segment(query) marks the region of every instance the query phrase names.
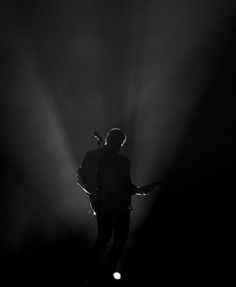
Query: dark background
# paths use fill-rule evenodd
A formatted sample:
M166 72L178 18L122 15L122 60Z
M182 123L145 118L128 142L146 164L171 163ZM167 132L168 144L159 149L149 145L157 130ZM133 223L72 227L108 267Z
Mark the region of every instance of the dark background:
M134 240L129 244L123 265L124 284L158 284L162 286L189 286L220 283L227 285L233 277L234 222L233 218L235 183L235 126L235 79L236 75L234 1L186 1L127 1L51 1L37 3L30 1L11 1L1 4L1 198L1 253L3 286L27 286L56 285L63 282L66 286L82 285L83 266L91 243L86 238L86 223L81 223L84 213L77 213L74 226L67 223L74 217L55 214L52 206L58 196L63 200L68 197L65 191L68 182L73 181L75 172L87 150L96 147L90 135L96 130L102 131L102 136L112 126L120 126L126 129L129 141L125 152L131 159L135 171L134 180L143 184L161 175L167 179L153 198L144 222L135 232ZM149 149L153 154L149 173L142 171L135 160L135 150L145 147L146 151L139 153L140 161L150 158ZM151 113L151 119L147 118L153 144L149 147L143 114ZM163 74L165 83L148 94L149 79L154 87ZM185 130L177 143L174 136L181 129ZM178 148L175 154L170 153L178 142ZM146 96L149 100L148 104L141 105ZM145 133L143 138L138 134L137 129ZM137 96L144 89L144 96ZM168 165L162 168L168 157ZM158 127L163 130L160 135ZM174 122L182 122L175 126Z

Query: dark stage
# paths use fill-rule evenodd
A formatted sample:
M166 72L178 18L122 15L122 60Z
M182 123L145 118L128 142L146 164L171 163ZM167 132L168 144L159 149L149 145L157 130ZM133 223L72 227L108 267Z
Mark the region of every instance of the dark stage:
M234 209L236 146L235 81L236 77L235 36L235 1L206 0L182 1L162 0L134 1L19 1L11 0L0 3L1 79L0 129L1 137L0 163L1 205L1 273L0 286L94 286L98 284L108 285L133 286L228 286L234 279L233 263L234 255L233 214ZM92 244L96 236L96 219L88 210L89 201L81 187L77 185L76 173L86 152L96 148L95 130L104 138L108 130L114 127L120 127L126 131L127 141L119 152L130 159L132 180L135 185L142 186L163 178L163 183L146 196L133 195L129 237L117 269L121 274L121 280L110 281L94 276L88 285L85 280L88 276L85 264ZM105 250L104 259L109 249L110 244Z

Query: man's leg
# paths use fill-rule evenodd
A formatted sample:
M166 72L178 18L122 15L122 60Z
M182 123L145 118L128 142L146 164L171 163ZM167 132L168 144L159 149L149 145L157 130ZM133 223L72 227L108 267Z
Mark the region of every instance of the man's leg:
M97 218L97 237L92 247L91 252L89 258L88 266L92 272L97 271L99 271L98 270L100 266L100 262L102 254L105 248L112 236L112 219L108 217L102 216L101 216Z
M130 212L126 212L128 213L121 214L114 217L114 224L113 245L108 257L107 266L108 272L112 273L114 272L119 260L121 256L128 236L130 219Z

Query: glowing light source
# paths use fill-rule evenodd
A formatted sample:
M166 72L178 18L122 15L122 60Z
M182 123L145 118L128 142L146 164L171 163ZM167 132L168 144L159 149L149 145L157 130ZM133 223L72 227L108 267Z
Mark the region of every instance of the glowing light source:
M118 272L114 272L113 275L114 279L119 280L121 279L121 274Z

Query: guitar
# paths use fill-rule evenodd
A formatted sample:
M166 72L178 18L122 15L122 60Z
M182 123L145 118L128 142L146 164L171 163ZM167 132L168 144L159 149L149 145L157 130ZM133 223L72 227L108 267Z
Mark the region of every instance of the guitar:
M79 176L78 175L77 181L77 185L81 187L89 198L89 211L92 212L93 215L97 216L97 213L99 209L99 203L100 193L98 188L94 188L90 189L90 192L84 186ZM159 186L163 183L164 179L161 179L152 183L141 187L134 185L133 184L133 189L130 195L133 196L133 195L144 196L150 193L154 190L154 188ZM92 193L91 191L92 189L93 191Z
M164 181L164 179L161 179L152 183L141 187L137 186L134 186L134 193L132 194L141 195L146 195L153 191L155 187L157 187L161 185Z

